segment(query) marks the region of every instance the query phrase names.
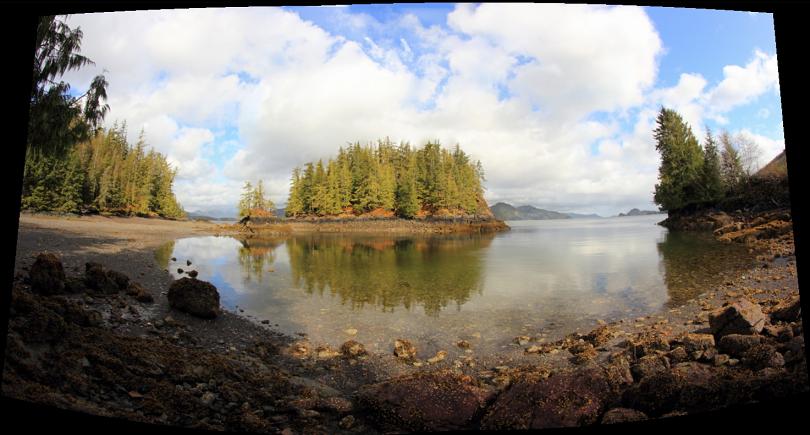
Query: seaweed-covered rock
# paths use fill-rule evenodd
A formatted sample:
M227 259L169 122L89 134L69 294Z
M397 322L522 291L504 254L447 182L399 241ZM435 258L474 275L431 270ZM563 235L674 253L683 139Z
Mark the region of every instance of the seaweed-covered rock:
M729 334L721 338L718 344L718 349L722 352L736 358L740 357L752 347L761 343L761 337L756 335Z
M687 333L678 338L678 342L682 344L687 353L692 353L698 351L705 351L715 346L715 340L713 335L709 334Z
M556 373L547 378L525 378L517 380L509 389L499 395L482 420L481 425L483 429L537 429L588 425L596 423L602 411L611 400L612 390L603 370L599 367L590 366L579 370Z
M35 261L31 267L29 273L29 278L32 291L42 294L49 295L62 293L65 288L65 273L61 262L54 254L48 253L42 253L37 256Z
M354 340L348 340L341 345L340 349L342 354L347 357L352 358L367 354L367 352L362 344Z
M785 365L783 355L776 351L775 347L765 344L758 344L747 350L743 355L741 360L743 364L747 365L753 370L760 370L766 368L779 368Z
M170 287L167 296L171 307L202 318L214 318L218 316L220 312L220 299L219 294L215 286L208 282L191 278L184 277L173 282Z
M801 317L801 306L799 296L795 296L775 306L770 315L771 319L775 321L793 322L799 320Z
M117 293L120 289L117 281L109 274L102 265L98 263L88 262L85 266L85 285L90 289L105 294L112 294Z
M122 291L127 290L130 280L128 276L120 272L113 270L107 269L106 273L109 279L111 280L117 285L118 289Z
M474 385L469 377L456 374L448 370L435 371L396 378L384 382L361 387L357 394L358 404L371 411L372 415L380 421L410 430L425 431L456 430L467 427L492 397L492 392Z
M151 293L147 290L139 283L132 281L128 284L127 290L127 294L133 297L140 302L146 303L150 303L154 302L154 298Z
M642 379L656 373L669 370L670 366L669 360L665 356L652 355L648 355L638 359L636 363L631 366L631 371L635 379Z
M760 306L742 298L741 300L719 309L709 314L709 321L712 334L717 338L730 334L752 334L761 332L767 321L767 316L762 313Z

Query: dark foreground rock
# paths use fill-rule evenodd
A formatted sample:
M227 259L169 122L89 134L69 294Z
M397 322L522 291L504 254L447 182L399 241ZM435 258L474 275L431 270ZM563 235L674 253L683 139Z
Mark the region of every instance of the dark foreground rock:
M127 288L123 278L120 273L106 270L102 264L91 262L85 263L85 284L87 288L99 293L106 294L114 294Z
M219 294L215 286L208 282L191 278L184 277L173 282L170 287L167 296L171 307L199 317L212 319L218 316L220 312L220 299Z
M468 427L494 395L492 391L476 386L469 376L462 376L446 370L396 378L385 382L362 387L358 392L357 397L360 404L367 409L382 423L389 423L405 429L423 431L454 430Z
M493 430L512 429L539 429L559 427L590 425L596 423L606 406L616 400L612 395L613 390L603 369L593 366L582 369L553 374L548 378L529 376L520 379L507 390L500 395L482 419L481 428Z
M30 269L29 276L31 287L34 292L46 295L50 295L62 293L65 288L65 274L62 263L54 254L48 253L40 253L37 257Z
M648 416L642 412L637 410L626 408L615 408L608 411L603 415L601 423L604 424L611 424L641 421L648 419Z
M717 338L730 334L751 334L761 332L769 319L762 311L760 306L745 299L740 300L725 307L710 313L709 318L709 322L712 334Z

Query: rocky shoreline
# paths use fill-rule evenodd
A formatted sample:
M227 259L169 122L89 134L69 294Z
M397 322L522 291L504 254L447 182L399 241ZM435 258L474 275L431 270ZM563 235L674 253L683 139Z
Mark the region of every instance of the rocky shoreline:
M270 222L252 223L246 226L241 224L225 225L220 225L217 230L218 234L227 235L249 236L254 235L281 235L298 234L331 233L374 234L398 235L411 234L474 234L507 231L511 228L502 221L491 219L411 219L387 218L367 219L355 218L353 219L309 219L283 220L276 222Z
M218 430L281 433L327 433L539 428L617 423L688 414L742 404L790 398L809 390L791 231L779 234L759 229L783 216L771 215L773 219L727 222L717 229L738 223L741 231L759 228L743 237L727 237L729 243L745 243L759 255L757 267L679 307L645 317L602 324L586 334L574 333L549 344L540 335L515 337L515 343L537 362L493 366L476 363L476 357L446 358L447 351L423 360L416 359L416 346L405 337L392 345L391 355L368 354L360 343L349 340L338 350L283 335L227 311L210 321L170 308L167 296L172 277L144 261L138 268L85 255L85 245L61 251L67 285L55 292L42 289L60 288L30 274L42 230L22 227L18 248L17 273L13 287L3 378L3 394L7 397L140 422ZM473 351L476 343L458 342L459 348ZM67 234L50 234L54 238L71 243ZM101 269L82 263L91 260L101 262ZM145 260L147 250L128 259ZM718 239L735 231L717 232ZM96 283L110 277L107 287ZM199 231L218 232L216 226Z

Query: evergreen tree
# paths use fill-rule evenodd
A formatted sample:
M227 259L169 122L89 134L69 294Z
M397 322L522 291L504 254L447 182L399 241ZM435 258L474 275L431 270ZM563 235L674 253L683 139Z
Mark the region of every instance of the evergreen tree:
M292 217L296 217L299 215L304 213L304 208L301 189L301 173L300 168L296 167L293 171L291 182L289 197L285 211L286 216Z
M661 155L661 165L659 169L659 182L655 187L655 202L660 205L663 210L676 210L700 199L699 188L700 177L703 160L703 153L689 126L683 120L678 113L670 109L662 108L657 118L657 126L653 133L656 140L656 148Z
M704 157L701 174L701 183L703 198L704 201L709 201L713 202L718 201L723 196L724 190L720 167L720 158L718 154L717 145L709 129L707 127L707 131L704 146Z
M239 215L240 218L244 217L249 215L253 205L254 197L254 191L252 183L250 181L246 181L243 187L243 191L238 205Z
M721 176L723 183L727 189L735 189L744 180L744 172L739 154L734 146L730 135L724 130L719 137L720 144L722 148L720 153L721 161Z

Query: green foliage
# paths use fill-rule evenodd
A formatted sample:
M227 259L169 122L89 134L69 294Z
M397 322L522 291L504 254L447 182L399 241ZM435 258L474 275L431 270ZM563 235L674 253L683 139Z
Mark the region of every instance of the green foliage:
M723 198L724 190L720 167L720 157L718 153L716 142L712 136L711 131L707 129L707 133L704 145L704 158L702 166L700 181L702 201L715 202Z
M720 135L721 155L721 177L725 186L729 189L736 189L745 179L745 173L739 153L734 147L732 137L725 131Z
M422 210L432 214L443 208L451 214L475 214L482 194L483 171L479 162L474 162L456 145L452 152L441 148L438 143L428 143L418 150L405 143L396 146L387 138L378 141L376 145L362 146L358 143L340 149L336 158L305 165L303 171L299 168L294 168L286 213L290 216L311 215L325 216L336 215L349 210L357 214L380 210L394 213L398 216L409 218L417 216Z
M657 126L653 133L657 142L656 147L661 156L661 165L659 169L659 182L655 187L654 201L664 210L674 210L682 208L687 205L701 200L701 193L700 182L704 158L703 152L689 126L678 113L670 109L662 108L657 118Z
M273 216L275 206L272 201L266 198L263 186L263 180L259 180L255 187L248 181L246 181L243 190L238 206L239 213L239 217L254 215L255 216Z
M152 150L145 152L145 145L142 138L134 147L126 142L126 126L116 126L107 131L100 131L89 140L75 145L63 156L41 153L29 153L26 157L23 185L22 208L39 211L83 212L92 210L130 215L156 215L173 218L181 217L185 214L171 191L176 172L168 163L163 155Z
M55 80L68 71L77 70L94 62L79 54L82 36L80 28L72 29L55 16L42 16L40 20L36 37L36 48L33 66L28 131L28 152L38 154L42 153L63 156L78 142L89 139L110 108L105 104L107 81L101 74L93 79L87 92L78 98L69 95L70 85L64 82Z

